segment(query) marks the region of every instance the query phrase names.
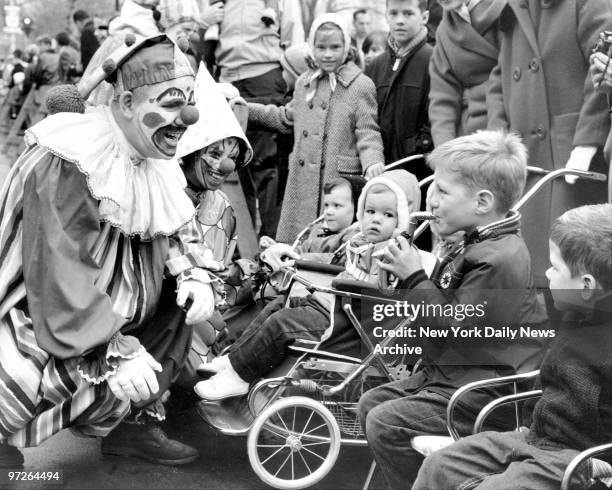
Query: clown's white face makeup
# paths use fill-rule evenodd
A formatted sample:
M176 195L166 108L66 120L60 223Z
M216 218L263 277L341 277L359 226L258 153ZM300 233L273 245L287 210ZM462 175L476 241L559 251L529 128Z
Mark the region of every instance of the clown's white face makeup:
M227 178L234 170L236 166L236 161L239 156L240 150L238 137L230 137L213 143L202 150L198 164L199 179L203 182L206 189L215 190L219 189L223 184Z
M133 121L136 131L131 131L133 138L127 137L132 145L140 152L141 156L151 158L170 159L175 155L179 139L181 138L187 127L180 117L182 109L189 104L193 104L193 91L194 79L190 75L176 79L134 89L134 102L132 107Z

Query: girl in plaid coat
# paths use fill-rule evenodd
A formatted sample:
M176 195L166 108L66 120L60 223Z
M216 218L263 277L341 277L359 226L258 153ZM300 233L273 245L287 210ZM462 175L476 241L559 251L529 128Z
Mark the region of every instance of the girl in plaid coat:
M302 74L296 84L294 99L285 107L267 106L249 103L249 123L286 133L293 131L295 139L294 148L289 161L289 173L276 240L290 244L294 241L299 231L305 227L321 213L322 191L324 183L335 177L365 173L371 177L382 173L384 160L382 142L377 121L376 91L373 83L349 58L350 34L342 18L335 14L326 14L317 18L313 23L309 40L317 67Z

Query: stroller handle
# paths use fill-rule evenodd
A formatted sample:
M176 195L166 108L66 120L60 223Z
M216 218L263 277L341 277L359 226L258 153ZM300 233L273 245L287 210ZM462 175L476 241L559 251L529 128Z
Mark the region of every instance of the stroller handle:
M589 180L602 181L607 181L607 176L601 173L596 172L565 168L561 168L553 171L547 171L545 175L532 186L524 195L512 208L512 210L517 211L547 183L562 176L566 176L570 175Z
M386 165L385 166L384 170L387 171L391 170L404 164L412 161L417 160L423 159L425 158L424 154L415 154L390 163Z
M530 174L539 175L543 175L543 177L535 183L511 209L516 212L547 183L562 176L572 175L589 180L602 181L607 181L607 175L598 172L577 170L573 169L563 168L551 171L534 166L528 166L527 170ZM413 240L418 237L429 227L429 221L425 221L417 228L413 234Z

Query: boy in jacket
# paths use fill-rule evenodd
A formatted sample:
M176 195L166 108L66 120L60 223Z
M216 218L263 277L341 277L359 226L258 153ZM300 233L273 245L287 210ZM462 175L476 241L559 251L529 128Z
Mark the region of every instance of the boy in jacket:
M611 326L612 300L610 293L612 266L610 251L612 247L612 204L578 207L566 212L553 223L549 241L551 266L546 272L556 309L567 313L540 370L543 393L534 410L530 430L522 432L484 432L461 440L434 454L425 461L413 489L444 488L467 488L466 482L470 482L469 488L489 489L522 488L559 489L567 465L582 450L608 442L612 437L612 331Z

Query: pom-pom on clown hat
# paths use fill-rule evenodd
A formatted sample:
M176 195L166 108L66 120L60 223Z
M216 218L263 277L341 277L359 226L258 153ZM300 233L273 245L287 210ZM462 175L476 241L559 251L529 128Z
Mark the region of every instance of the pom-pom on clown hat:
M218 85L213 79L203 64L201 64L196 77L194 88L195 106L200 116L196 123L188 127L178 144L176 156L182 158L225 138L236 137L241 141L241 155L237 163L237 169L248 164L252 157L253 151L236 117Z

